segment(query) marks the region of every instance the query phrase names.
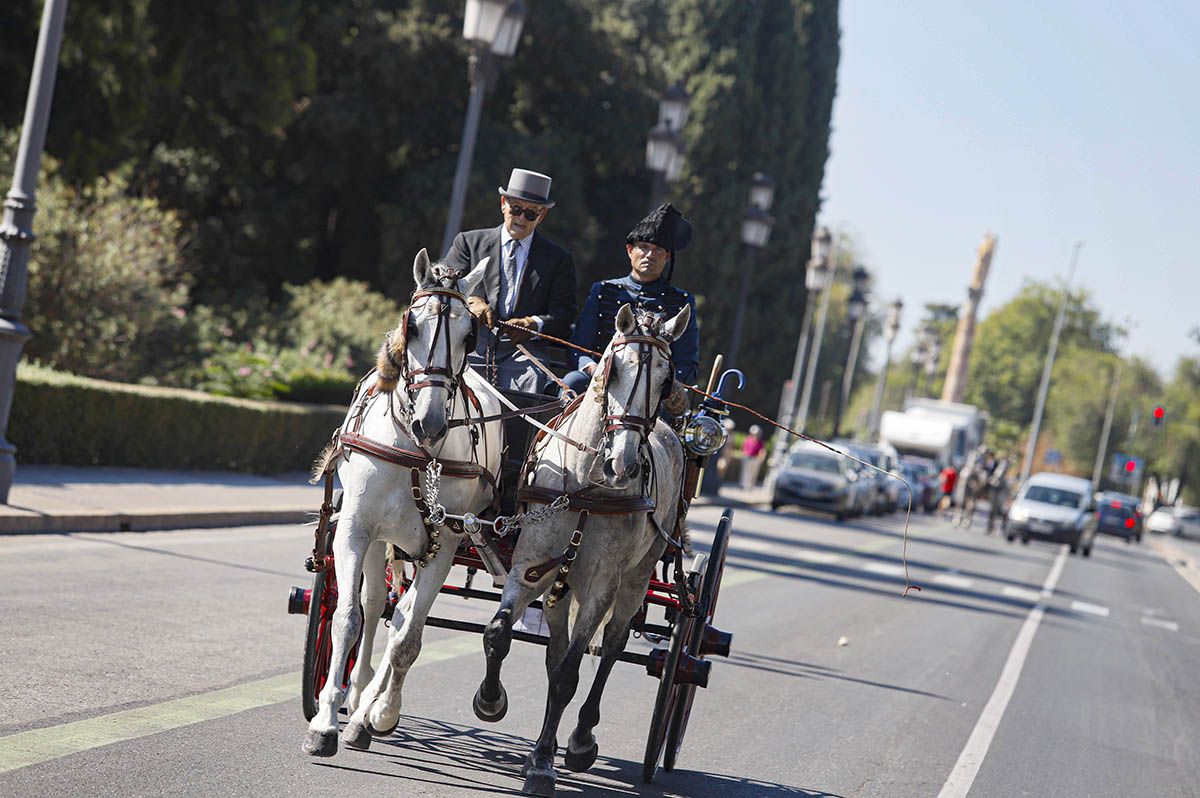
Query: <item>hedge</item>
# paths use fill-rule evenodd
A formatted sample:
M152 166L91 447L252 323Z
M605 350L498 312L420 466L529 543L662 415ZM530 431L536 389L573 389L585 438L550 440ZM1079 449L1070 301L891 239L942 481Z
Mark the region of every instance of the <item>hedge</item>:
M85 378L22 363L18 370L7 436L18 449L17 461L29 464L92 465L179 469L224 470L266 474L307 469L346 414L345 407L226 398L188 390L121 384Z

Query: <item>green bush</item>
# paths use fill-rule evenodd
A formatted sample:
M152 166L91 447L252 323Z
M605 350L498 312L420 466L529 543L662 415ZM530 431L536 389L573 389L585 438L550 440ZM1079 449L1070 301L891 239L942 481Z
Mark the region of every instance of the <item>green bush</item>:
M315 360L314 365L327 369L342 369L348 374L362 374L374 365L376 353L386 333L398 325L401 312L400 306L382 294L372 291L366 283L338 278L329 282L313 281L304 285L285 285L286 301L277 322L281 348L294 350Z
M274 473L307 469L345 415L345 408L223 398L180 389L125 385L79 377L24 363L19 368L7 436L17 447L19 461L34 464L97 465L154 468L230 470L257 473Z

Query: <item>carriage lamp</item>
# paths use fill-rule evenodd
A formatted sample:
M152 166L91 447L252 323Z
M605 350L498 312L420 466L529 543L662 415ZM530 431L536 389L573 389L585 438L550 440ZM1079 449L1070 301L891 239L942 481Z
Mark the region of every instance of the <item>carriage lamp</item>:
M708 415L700 415L694 417L688 422L683 431L683 443L689 451L698 456L709 456L720 450L727 438L727 434L723 425L719 419Z

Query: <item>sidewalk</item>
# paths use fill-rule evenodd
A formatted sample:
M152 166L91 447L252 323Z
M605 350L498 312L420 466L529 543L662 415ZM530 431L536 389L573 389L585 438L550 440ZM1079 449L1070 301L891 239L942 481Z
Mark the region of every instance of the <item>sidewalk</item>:
M307 484L308 474L298 473L267 477L227 472L193 472L101 467L27 466L19 463L6 505L0 505L0 535L28 533L141 531L199 527L300 523L314 518L322 499L321 487Z
M322 487L308 484L306 472L268 477L228 472L192 472L106 467L18 466L7 505L0 505L0 535L69 532L145 531L190 528L303 523L313 519L322 501ZM725 484L719 497L701 496L693 504L742 507L766 505L769 498L764 487L746 491L734 484Z

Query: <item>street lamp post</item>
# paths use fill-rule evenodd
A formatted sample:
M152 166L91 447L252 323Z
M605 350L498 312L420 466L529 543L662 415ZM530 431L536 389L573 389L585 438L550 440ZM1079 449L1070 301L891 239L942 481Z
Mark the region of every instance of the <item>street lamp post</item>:
M828 263L831 236L827 228L819 228L813 232L811 247L811 257L805 269L806 298L804 314L790 378L785 382L780 408L781 423L783 427L791 427L795 412L800 381L811 331L814 305L818 294L824 290L829 281L830 271ZM786 433L781 429L776 429L770 468L768 472L769 487L773 485L774 477L782 463L786 452Z
M21 311L26 297L29 254L34 237L33 221L36 210L36 189L51 107L67 0L45 0L11 189L4 202L3 220L0 224L0 503L6 503L16 467L15 448L6 437L16 379L15 371L25 342L32 336L21 320Z
M837 268L837 262L832 244L832 237L827 230L823 230L828 239L827 245L829 269L826 281L815 323L815 335L810 348L811 353L807 360L807 366L798 409L795 415L796 427L801 433L805 431L813 392L829 304Z
M526 8L523 0L467 0L464 15L463 36L471 46L471 53L468 60L470 91L449 209L442 245L442 255L448 254L451 245L461 226L466 192L481 115L484 96L494 83L498 68L497 59L511 57L515 52L525 22Z
M683 160L682 130L687 118L690 96L681 84L676 83L669 87L662 95L659 106L659 121L647 134L646 165L652 176L651 210L655 209L666 200L668 182L677 178L682 168Z
M929 344L926 350L926 359L924 365L925 380L923 394L927 396L932 396L934 378L938 368L943 347L943 343L935 330L930 329L930 335Z
M852 332L846 367L844 371L842 387L837 400L832 436L834 438L840 437L840 430L843 414L849 398L865 321L867 302L866 292L869 285L870 277L866 269L860 265L855 267L853 274L853 289L848 301L847 313Z
M869 434L873 440L879 434L883 397L892 354L892 347L900 326L900 317L903 305L901 298L896 300L889 306L888 315L884 326L885 348L885 358L878 378L869 421Z
M745 253L741 267L742 276L730 345L726 362L731 368L736 366L746 305L748 301L755 255L768 241L775 220L768 213L773 201L775 186L774 181L762 173L756 173L753 178L749 194L749 206L743 218L741 233L741 239Z

